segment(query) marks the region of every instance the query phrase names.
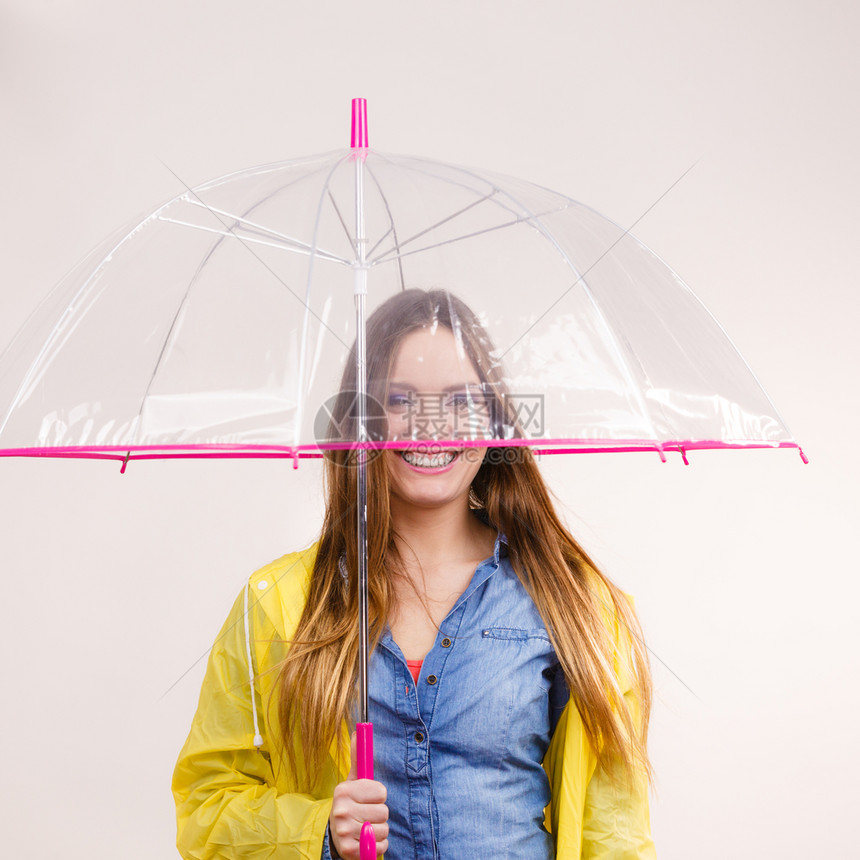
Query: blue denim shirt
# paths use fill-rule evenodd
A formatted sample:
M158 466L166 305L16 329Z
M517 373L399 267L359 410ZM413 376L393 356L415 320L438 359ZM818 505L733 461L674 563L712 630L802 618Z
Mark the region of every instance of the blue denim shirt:
M568 690L540 614L510 564L503 537L496 540L494 556L479 564L469 585L440 626L435 643L424 660L417 686L413 681L402 653L388 631L384 634L370 662L370 717L374 726L375 778L387 786L390 820L388 860L452 860L515 857L519 860L547 860L554 856L552 840L543 825L543 811L550 798L549 784L541 764L555 725L568 698ZM322 857L330 859L327 834Z

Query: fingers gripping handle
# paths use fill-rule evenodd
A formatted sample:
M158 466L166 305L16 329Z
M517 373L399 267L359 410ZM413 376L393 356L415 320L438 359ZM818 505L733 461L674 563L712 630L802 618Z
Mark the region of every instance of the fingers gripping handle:
M373 779L373 728L371 723L359 723L355 726L357 731L356 744L357 757L356 762L356 775L358 779ZM359 843L360 855L360 860L376 860L376 840L372 824L364 822L361 830Z

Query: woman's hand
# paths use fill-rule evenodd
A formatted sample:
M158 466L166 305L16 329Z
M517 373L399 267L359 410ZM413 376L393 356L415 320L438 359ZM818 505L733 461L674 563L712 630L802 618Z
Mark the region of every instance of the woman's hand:
M330 838L334 848L343 860L359 860L359 838L363 823L368 820L373 826L376 839L376 857L388 851L388 809L385 804L387 793L385 786L378 781L356 778L355 766L356 758L356 739L353 733L352 742L351 769L346 781L339 783L334 790L332 808L329 821Z

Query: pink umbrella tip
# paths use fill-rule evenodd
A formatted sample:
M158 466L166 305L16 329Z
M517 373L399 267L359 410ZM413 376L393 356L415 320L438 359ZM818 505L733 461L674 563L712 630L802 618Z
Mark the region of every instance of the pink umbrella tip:
M367 110L367 101L363 98L353 98L352 103L351 144L351 148L356 149L366 149L368 145Z

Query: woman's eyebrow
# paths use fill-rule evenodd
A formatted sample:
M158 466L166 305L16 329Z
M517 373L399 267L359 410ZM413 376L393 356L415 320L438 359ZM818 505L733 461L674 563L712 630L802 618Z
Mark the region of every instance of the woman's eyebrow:
M482 383L478 380L465 380L465 381L457 383L438 389L434 389L429 393L447 393L461 390L467 387L479 387ZM389 389L396 389L405 391L422 393L421 387L405 381L393 380L388 383Z

